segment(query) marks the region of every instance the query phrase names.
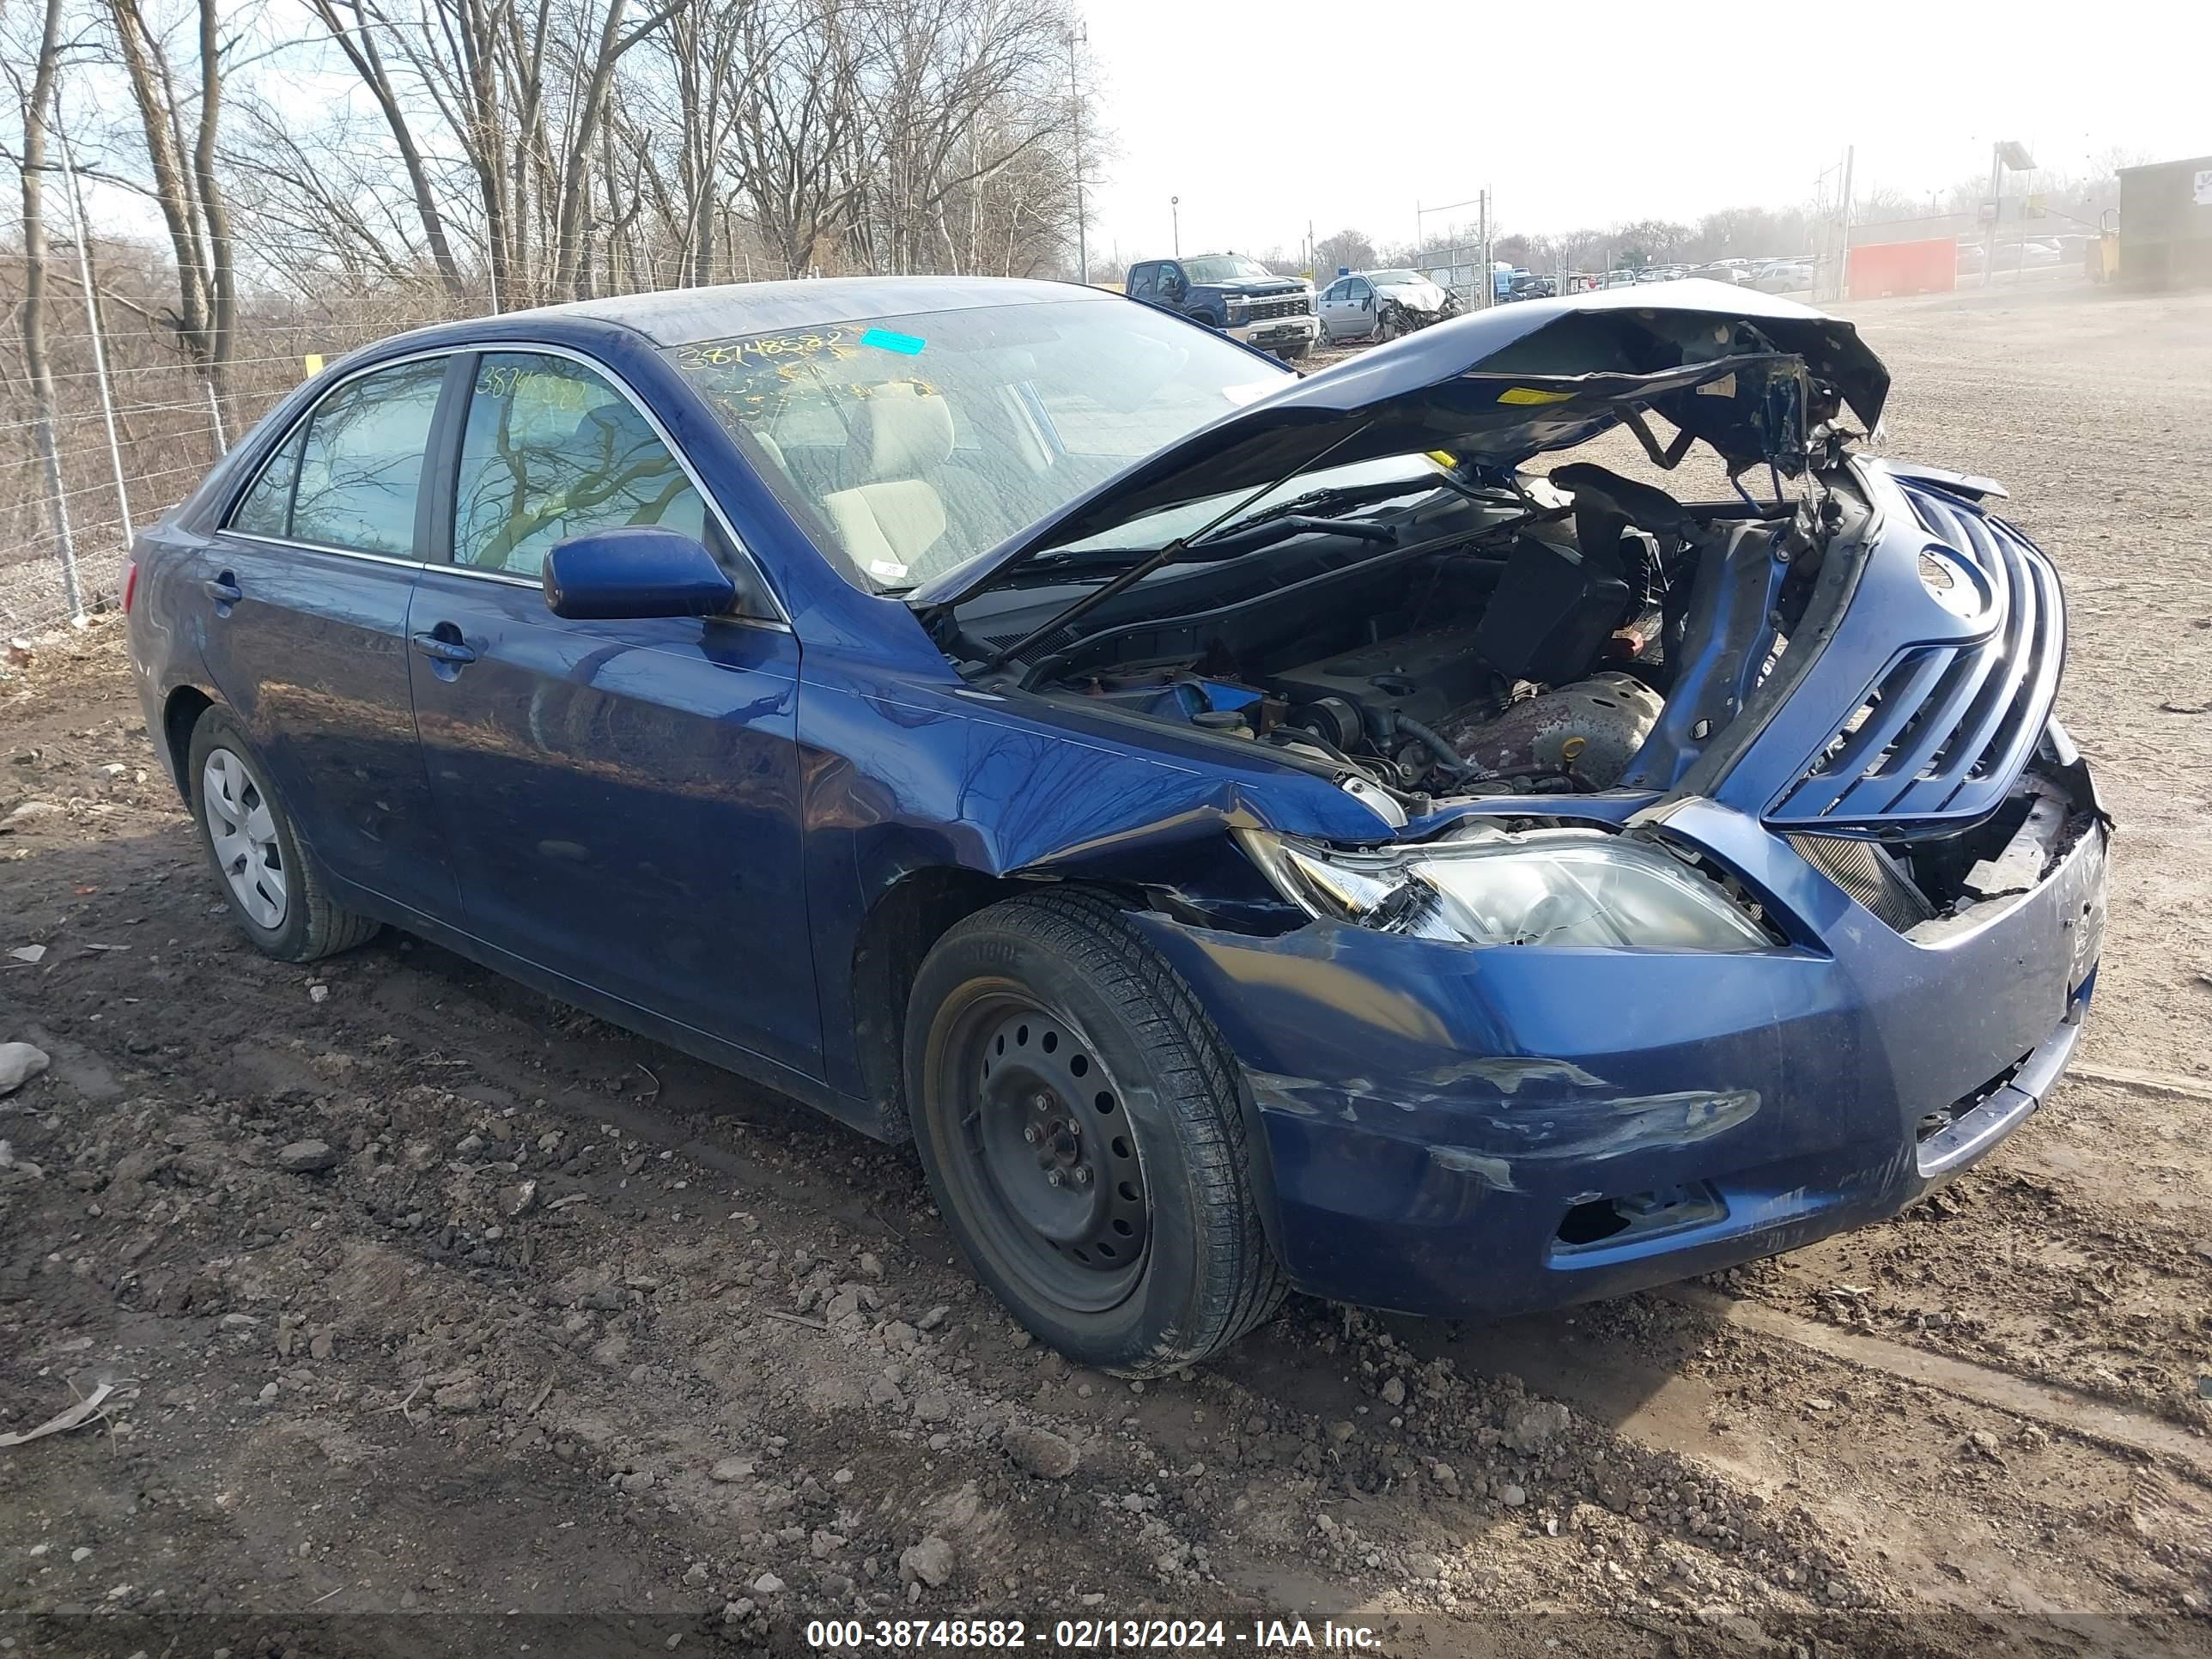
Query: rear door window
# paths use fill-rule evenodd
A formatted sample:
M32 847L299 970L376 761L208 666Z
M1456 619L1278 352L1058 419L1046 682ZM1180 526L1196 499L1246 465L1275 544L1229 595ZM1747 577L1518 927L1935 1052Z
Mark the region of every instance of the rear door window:
M416 511L425 454L446 368L445 357L412 360L349 380L331 392L310 416L298 459L288 538L306 544L401 558L419 558L416 534Z
M536 577L554 544L584 532L626 526L654 525L708 541L705 503L690 478L641 410L605 376L571 359L544 353L486 353L479 361L463 439L457 490L453 556L457 565Z

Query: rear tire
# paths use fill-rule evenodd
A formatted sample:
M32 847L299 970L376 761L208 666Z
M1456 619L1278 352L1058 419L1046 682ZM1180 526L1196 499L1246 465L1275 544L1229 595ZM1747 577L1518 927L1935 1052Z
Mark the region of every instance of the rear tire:
M1260 1220L1232 1061L1187 987L1106 902L1071 890L1021 897L988 908L952 927L927 957L911 993L905 1071L920 1155L937 1203L978 1277L1029 1330L1077 1363L1129 1376L1154 1376L1210 1358L1270 1316L1286 1288Z
M204 711L192 730L186 774L194 818L234 919L258 950L276 959L293 963L311 962L364 944L380 930L380 921L343 909L330 901L325 875L298 840L289 813L269 781L268 770L232 716L217 706Z

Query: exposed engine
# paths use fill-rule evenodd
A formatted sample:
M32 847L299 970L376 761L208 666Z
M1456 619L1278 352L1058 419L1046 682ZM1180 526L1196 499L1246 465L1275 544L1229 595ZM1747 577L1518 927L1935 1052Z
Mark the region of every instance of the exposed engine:
M1790 577L1801 595L1810 571L1791 571L1785 543L1810 552L1812 508L1790 501L1686 507L1656 487L1585 464L1560 467L1510 506L1477 512L1468 534L1417 541L1403 528L1397 556L1375 556L1369 543L1352 560L1185 614L1100 629L1070 642L1049 677L1057 688L1136 712L1328 757L1398 792L1430 794L1589 793L1620 783L1679 696L1686 711L1737 708L1757 673L1734 657L1727 685L1698 679L1669 655L1690 624L1693 593L1759 583L1746 653L1762 664L1772 648Z

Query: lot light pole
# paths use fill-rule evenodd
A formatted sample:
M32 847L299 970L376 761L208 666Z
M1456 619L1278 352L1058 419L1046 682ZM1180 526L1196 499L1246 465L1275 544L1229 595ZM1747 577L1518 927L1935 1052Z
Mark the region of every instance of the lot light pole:
M1170 195L1171 223L1171 250L1173 256L1179 259L1180 255L1179 235L1179 195Z
M1077 64L1078 46L1087 43L1087 26L1079 25L1068 33L1073 149L1073 177L1079 282L1089 285L1083 187L1082 106Z
M2002 213L2002 186L2003 174L2008 168L2016 172L2033 171L2034 164L2023 146L2016 141L1999 141L1994 144L1990 198L1990 216L1987 240L1983 287L1992 283L1996 261L1997 240Z

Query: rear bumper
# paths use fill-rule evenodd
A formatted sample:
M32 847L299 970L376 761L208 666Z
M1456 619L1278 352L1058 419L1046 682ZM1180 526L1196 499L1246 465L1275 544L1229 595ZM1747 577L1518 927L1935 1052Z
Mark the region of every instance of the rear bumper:
M1884 927L1751 819L1701 802L1669 822L1784 902L1821 943L1758 956L1662 956L1622 951L1469 949L1322 923L1271 939L1188 927L1157 915L1137 919L1206 1005L1243 1066L1262 1202L1283 1266L1302 1290L1338 1299L1426 1315L1496 1316L1612 1295L1771 1255L1896 1212L1975 1162L2034 1111L2067 1064L2092 994L2104 899L2106 830L2093 824L2035 890L1936 944L1917 944Z

